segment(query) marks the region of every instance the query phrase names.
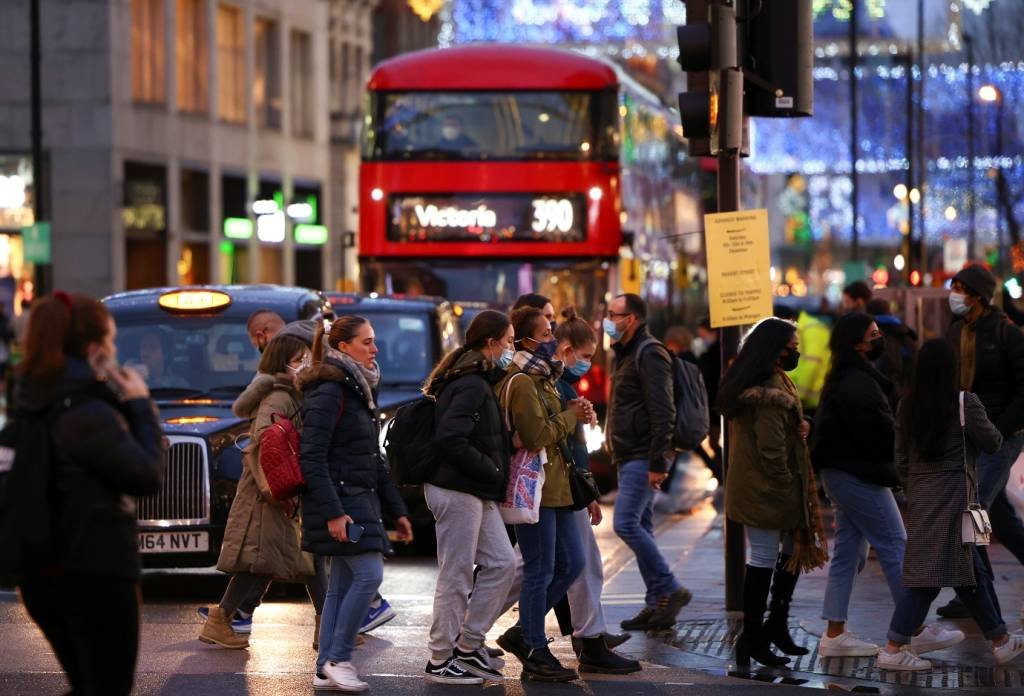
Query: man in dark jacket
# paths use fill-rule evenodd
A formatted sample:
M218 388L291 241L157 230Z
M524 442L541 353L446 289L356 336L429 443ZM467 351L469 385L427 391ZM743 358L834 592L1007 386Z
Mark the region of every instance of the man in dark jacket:
M994 532L1002 544L1024 564L1024 529L1005 493L1011 467L1024 446L1024 336L1002 311L991 304L997 285L995 277L981 265L973 264L954 275L949 302L955 318L947 334L948 339L959 354L961 388L976 394L985 406L987 416L1003 435L1003 446L993 455L980 454L977 459L981 502L989 511ZM968 614L962 604L955 600L939 610L940 615L951 617Z
M635 293L617 296L610 304L602 326L612 341L615 354L607 422L608 440L613 462L618 469L619 490L614 510L614 530L635 554L647 589L645 607L637 616L620 624L626 630L644 630L671 627L682 607L689 602L692 594L678 583L658 547L653 532L653 503L655 491L661 486L676 455L672 442L676 413L674 396L672 359L665 347L651 337L646 325L646 305Z

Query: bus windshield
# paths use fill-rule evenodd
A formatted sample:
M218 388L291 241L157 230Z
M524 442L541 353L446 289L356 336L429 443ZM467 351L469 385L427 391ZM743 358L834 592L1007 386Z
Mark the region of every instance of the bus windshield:
M617 117L615 93L531 91L527 92L433 92L375 93L371 95L370 122L364 132L363 157L368 160L455 160L470 161L493 160L554 160L579 161L616 158Z

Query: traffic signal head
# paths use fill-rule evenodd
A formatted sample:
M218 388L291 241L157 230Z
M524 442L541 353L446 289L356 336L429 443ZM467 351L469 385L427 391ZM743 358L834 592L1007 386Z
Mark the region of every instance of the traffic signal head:
M813 115L813 0L766 0L748 3L752 12L747 22L742 23L744 55L743 66L747 80L744 106L748 115L772 117L809 116Z
M709 139L718 133L720 71L738 66L736 12L732 6L706 0L686 0L687 17L696 20L677 28L680 55L678 61L687 74L687 91L679 95L680 117L684 135L689 141L690 155L709 155L717 151ZM706 16L707 21L698 21Z

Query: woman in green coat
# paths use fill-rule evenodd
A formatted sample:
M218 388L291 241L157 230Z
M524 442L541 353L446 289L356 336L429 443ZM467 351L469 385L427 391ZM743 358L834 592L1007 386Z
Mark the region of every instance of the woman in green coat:
M725 496L727 518L745 525L750 550L744 582L744 626L736 647L738 662L749 664L750 657L767 666L782 666L790 661L771 651L772 642L788 655L806 655L807 650L795 644L787 631L789 606L800 571L823 565L826 559L824 536L818 513L806 441L810 426L804 419L797 389L786 374L799 364L797 326L787 321L770 317L759 322L745 337L741 350L723 378L719 393L719 410L728 420L731 447ZM771 611L767 624L763 621L770 588L772 596Z

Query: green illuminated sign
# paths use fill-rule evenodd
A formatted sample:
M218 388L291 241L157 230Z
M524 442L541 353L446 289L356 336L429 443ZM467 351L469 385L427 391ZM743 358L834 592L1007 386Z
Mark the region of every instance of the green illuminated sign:
M22 228L23 248L23 257L26 262L43 265L51 263L51 227L49 222L42 221L30 226Z
M328 239L328 231L327 226L311 224L299 224L294 226L294 239L296 243L311 245L322 245L326 243Z
M252 220L245 218L230 217L224 219L223 226L223 234L225 238L243 240L252 238L253 232L253 224Z

